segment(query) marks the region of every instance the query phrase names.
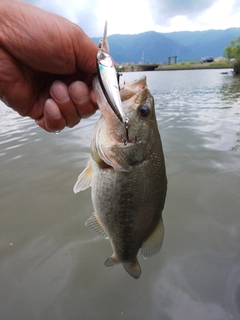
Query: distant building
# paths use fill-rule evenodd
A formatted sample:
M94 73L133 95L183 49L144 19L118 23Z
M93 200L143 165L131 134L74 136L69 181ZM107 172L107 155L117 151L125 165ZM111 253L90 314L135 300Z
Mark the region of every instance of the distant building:
M201 62L207 63L212 62L214 61L214 57L208 56L209 57L205 57L201 59Z

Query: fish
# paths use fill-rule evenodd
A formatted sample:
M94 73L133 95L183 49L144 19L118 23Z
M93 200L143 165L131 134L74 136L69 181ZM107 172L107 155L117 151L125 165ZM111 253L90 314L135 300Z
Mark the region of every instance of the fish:
M79 176L73 190L76 193L91 187L91 195L94 212L86 222L86 226L90 228L110 241L113 253L105 262L105 266L109 267L119 264L136 280L141 276L141 269L138 259L138 254L140 250L144 259L152 257L160 251L164 236L164 227L162 215L164 207L167 189L167 180L164 156L161 139L156 118L154 100L147 86L146 76L136 81L128 83L120 84L120 95L125 116L128 120L128 133L126 127L120 120L110 106L103 92L98 76L94 76L93 81L93 89L101 114L93 132L90 150L91 155L86 167Z

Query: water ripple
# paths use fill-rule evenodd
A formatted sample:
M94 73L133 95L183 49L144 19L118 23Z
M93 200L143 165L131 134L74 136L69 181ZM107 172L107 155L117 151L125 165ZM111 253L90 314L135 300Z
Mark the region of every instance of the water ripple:
M142 263L142 277L139 283L134 282L129 293L125 290L131 280L122 268L107 269L103 267L103 261L110 253L110 246L85 227L85 221L93 212L89 189L74 196L72 189L78 175L84 167L89 157L89 147L94 126L99 116L99 112L89 119L83 120L74 129L65 129L57 135L44 132L30 119L21 117L4 105L0 104L0 239L0 283L4 296L3 311L12 319L36 318L40 314L52 319L79 318L79 313L88 317L90 308L94 305L95 317L114 319L120 309L127 318L176 319L214 319L239 319L240 275L239 265L240 219L239 213L240 173L240 78L222 75L220 70L204 70L200 71L146 72L149 91L154 92L157 120L162 138L169 183L167 199L164 215L166 234L163 248L159 255ZM145 73L125 73L123 79L137 79ZM96 246L92 244L93 240L98 242Z

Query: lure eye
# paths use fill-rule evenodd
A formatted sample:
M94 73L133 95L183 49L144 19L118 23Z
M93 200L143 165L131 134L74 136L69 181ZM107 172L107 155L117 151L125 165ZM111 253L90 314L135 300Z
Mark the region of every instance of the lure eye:
M104 58L106 57L105 54L103 52L99 51L97 55L97 59L100 60L106 59Z
M109 56L107 53L100 51L97 53L97 60L100 61L107 59Z
M140 105L138 108L138 112L141 117L145 117L146 118L150 113L150 106L147 104L142 104L144 105Z

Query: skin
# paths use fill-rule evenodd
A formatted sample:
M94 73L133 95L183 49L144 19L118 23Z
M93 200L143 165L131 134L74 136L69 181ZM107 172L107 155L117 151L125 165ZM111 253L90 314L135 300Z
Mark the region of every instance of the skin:
M62 130L65 126L72 127L79 123L80 119L91 116L97 109L91 86L91 76L97 72L96 63L97 45L85 34L81 28L60 16L47 12L29 4L15 0L0 0L0 99L8 106L23 116L28 116L35 120L38 125L45 130L51 132Z

